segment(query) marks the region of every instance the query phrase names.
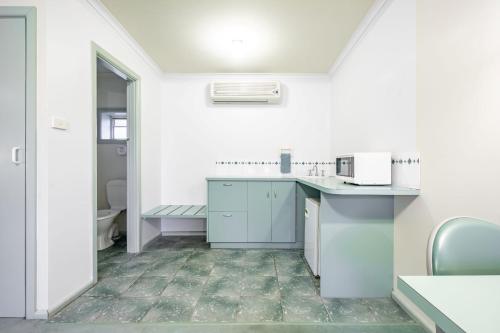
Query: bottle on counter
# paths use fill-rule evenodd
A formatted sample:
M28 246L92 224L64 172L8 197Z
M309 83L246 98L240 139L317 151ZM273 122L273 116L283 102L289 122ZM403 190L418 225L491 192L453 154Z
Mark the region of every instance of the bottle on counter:
M280 160L280 170L282 174L290 174L291 172L291 149L289 148L283 148L285 149L281 149Z

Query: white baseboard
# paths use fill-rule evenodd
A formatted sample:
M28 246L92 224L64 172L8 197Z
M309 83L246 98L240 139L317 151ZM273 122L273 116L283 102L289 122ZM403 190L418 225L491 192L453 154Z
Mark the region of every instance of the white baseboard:
M399 290L395 289L392 293L392 297L396 303L402 307L414 320L418 322L430 333L435 333L435 325L433 321L428 317Z
M162 231L161 234L161 236L206 236L206 231Z
M91 281L82 288L75 293L67 297L58 305L47 311L47 318L50 318L55 314L61 310L68 305L87 291L95 285L95 282Z
M26 316L26 319L29 320L47 320L48 318L48 312L47 310L43 310L37 309L35 312L31 314Z

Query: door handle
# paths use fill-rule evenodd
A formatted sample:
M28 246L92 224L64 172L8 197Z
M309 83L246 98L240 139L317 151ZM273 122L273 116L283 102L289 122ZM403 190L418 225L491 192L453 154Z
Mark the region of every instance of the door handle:
M277 193L278 192L274 191L274 198L277 198Z
M305 217L309 217L309 213L308 209L305 209Z
M12 163L14 163L15 165L19 165L23 162L19 159L19 152L21 149L21 147L15 146L17 147L13 147L11 151L11 157Z
M270 198L270 193L268 191L266 196L268 197L266 198Z

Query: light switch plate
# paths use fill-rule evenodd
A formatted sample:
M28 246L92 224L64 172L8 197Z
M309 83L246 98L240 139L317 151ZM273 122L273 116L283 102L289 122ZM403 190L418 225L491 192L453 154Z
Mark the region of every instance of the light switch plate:
M52 117L51 127L55 129L66 130L69 128L69 123L66 119L59 117Z

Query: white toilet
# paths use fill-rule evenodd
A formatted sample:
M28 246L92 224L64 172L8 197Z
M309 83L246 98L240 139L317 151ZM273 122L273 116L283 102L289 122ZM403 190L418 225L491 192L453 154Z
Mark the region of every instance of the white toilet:
M106 194L107 200L111 209L97 210L97 249L100 250L106 249L114 244L112 238L117 228L115 221L115 219L120 213L122 211L126 210L127 200L127 188L126 180L121 179L111 180L106 184Z

